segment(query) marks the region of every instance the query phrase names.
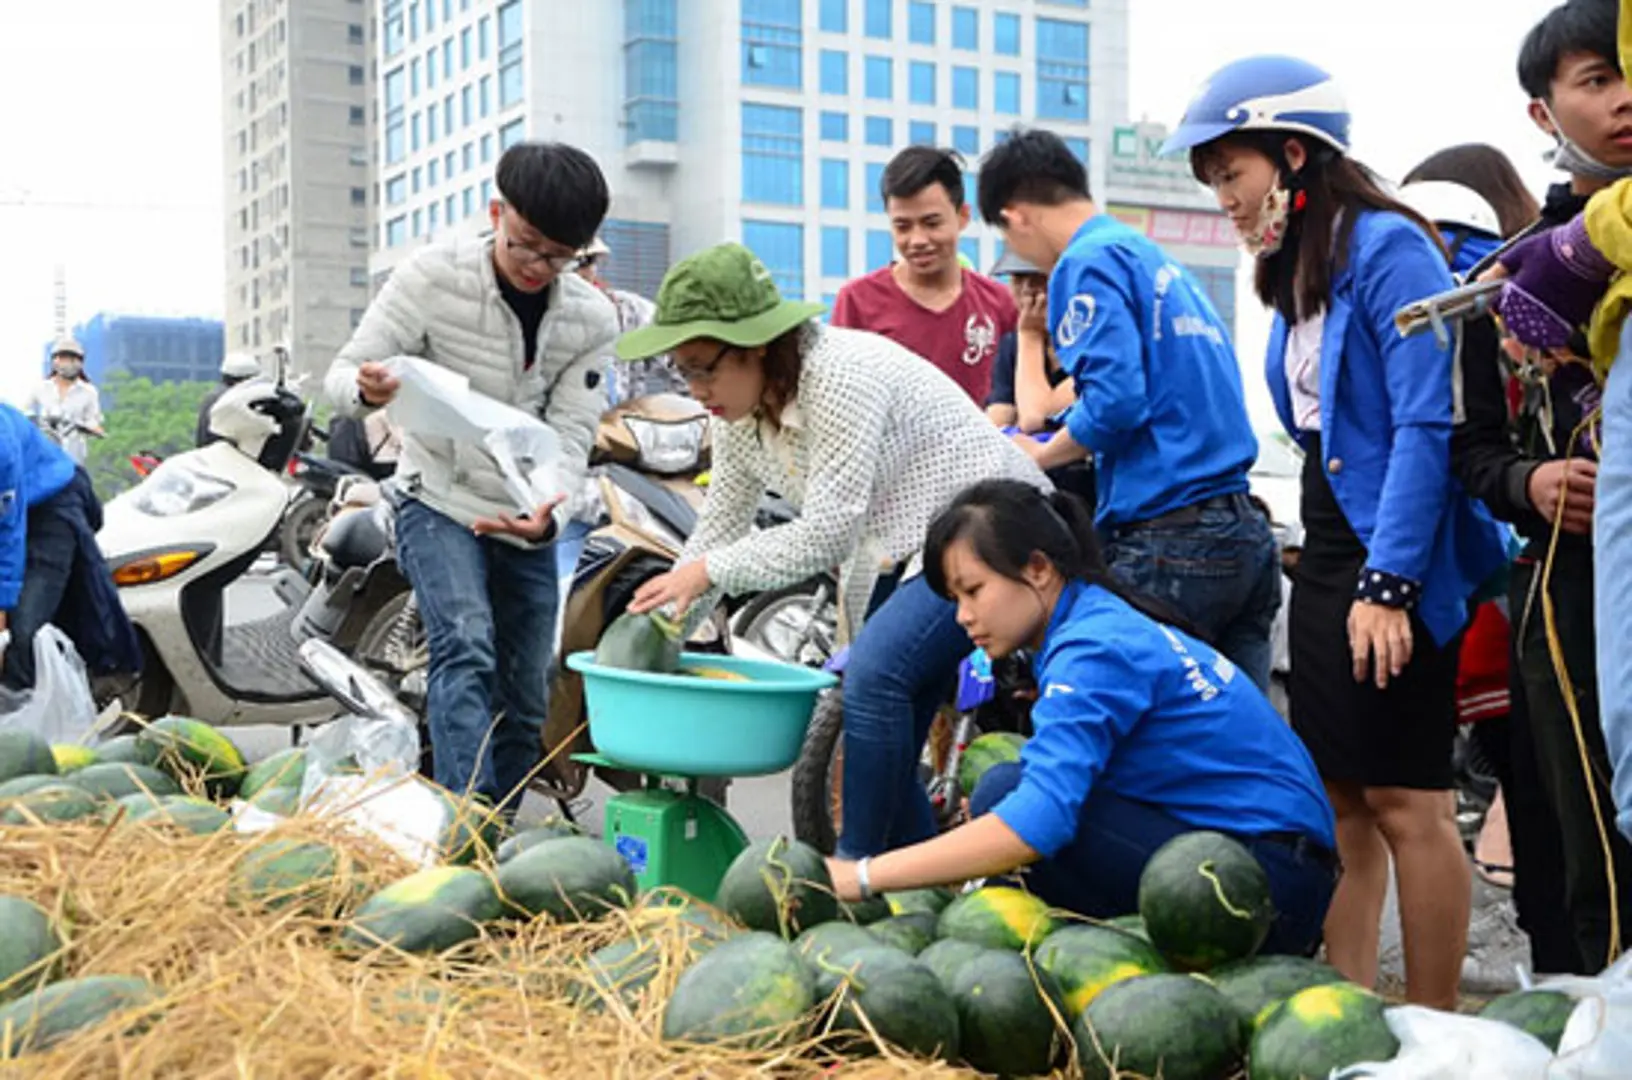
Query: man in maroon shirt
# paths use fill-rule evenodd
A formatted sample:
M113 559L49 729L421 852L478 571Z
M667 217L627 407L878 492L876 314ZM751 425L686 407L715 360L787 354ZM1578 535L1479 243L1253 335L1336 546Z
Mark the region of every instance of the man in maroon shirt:
M899 256L896 262L845 285L838 294L830 320L833 325L870 331L885 336L930 361L960 385L978 405L984 406L990 388L992 364L1000 338L1017 327L1017 309L1008 289L978 273L960 266L957 240L971 218L964 191L962 161L955 152L915 145L896 155L883 172L881 190Z

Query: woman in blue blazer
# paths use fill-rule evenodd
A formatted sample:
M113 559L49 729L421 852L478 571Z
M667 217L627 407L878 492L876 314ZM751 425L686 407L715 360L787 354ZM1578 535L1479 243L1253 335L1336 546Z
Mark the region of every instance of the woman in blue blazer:
M1375 981L1381 915L1392 856L1399 883L1409 999L1443 1009L1455 1007L1469 915L1470 876L1455 821L1451 755L1456 723L1454 688L1460 637L1474 592L1506 559L1500 527L1454 483L1448 462L1454 403L1452 355L1431 336L1400 338L1391 319L1399 307L1454 285L1433 228L1385 192L1370 172L1349 157L1349 114L1340 92L1326 72L1292 57L1257 57L1233 63L1216 74L1190 106L1168 149L1189 151L1196 176L1212 188L1257 262L1257 294L1276 314L1265 368L1282 423L1306 451L1301 512L1306 536L1290 606L1292 722L1316 761L1336 813L1338 850L1345 869L1324 928L1329 958L1346 976L1367 986Z

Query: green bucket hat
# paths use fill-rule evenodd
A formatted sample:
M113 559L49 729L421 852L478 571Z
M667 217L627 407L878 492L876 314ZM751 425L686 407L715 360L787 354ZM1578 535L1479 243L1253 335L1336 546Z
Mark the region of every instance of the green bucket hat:
M695 338L712 338L744 348L762 345L826 310L821 303L783 300L766 266L749 249L738 243L724 243L690 256L674 265L667 273L657 294L654 324L625 333L617 340L616 353L621 360L636 360L658 355Z

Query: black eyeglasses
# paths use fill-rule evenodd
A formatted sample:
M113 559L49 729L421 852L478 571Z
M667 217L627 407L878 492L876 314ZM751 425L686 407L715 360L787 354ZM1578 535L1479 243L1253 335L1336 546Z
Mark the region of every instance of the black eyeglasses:
M507 236L504 238L506 249L516 260L524 265L531 265L537 263L544 263L553 271L559 273L575 266L579 261L576 253L563 255L549 254L520 243Z
M686 382L704 386L712 384L716 377L717 370L727 354L739 347L728 343L723 346L713 359L705 365L689 369L676 364L675 371Z

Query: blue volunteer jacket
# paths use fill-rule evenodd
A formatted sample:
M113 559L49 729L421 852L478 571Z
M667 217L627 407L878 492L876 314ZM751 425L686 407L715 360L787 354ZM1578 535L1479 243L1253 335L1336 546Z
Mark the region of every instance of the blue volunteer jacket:
M26 562L27 523L29 508L57 494L65 488L74 476L75 464L65 451L45 436L18 408L0 402L0 610L9 612L16 607L21 592Z
M1103 213L1082 224L1055 267L1049 281L1049 317L1061 366L1074 377L1078 400L1063 418L1074 440L1096 453L1098 496L1096 519L1101 528L1146 520L1214 496L1245 492L1258 447L1246 410L1239 366L1224 324L1195 279L1152 241Z
M1021 752L1021 781L992 811L1045 859L1074 840L1082 804L1099 785L1124 798L1149 803L1190 826L1248 836L1291 832L1335 850L1333 814L1314 763L1300 740L1250 680L1211 647L1143 615L1102 586L1071 581L1060 596L1034 664L1040 694L1032 713L1034 733Z
M1428 333L1402 339L1393 322L1394 313L1406 304L1454 287L1443 256L1417 224L1393 212L1365 211L1356 219L1346 264L1335 272L1322 338L1320 372L1322 463L1344 516L1368 551L1367 571L1412 585L1419 594L1418 613L1437 643L1446 644L1468 620L1468 598L1506 562L1507 551L1502 528L1451 477L1449 454L1454 402L1451 352ZM1267 349L1266 376L1283 427L1302 444L1307 433L1295 428L1284 362L1288 326L1277 314Z

